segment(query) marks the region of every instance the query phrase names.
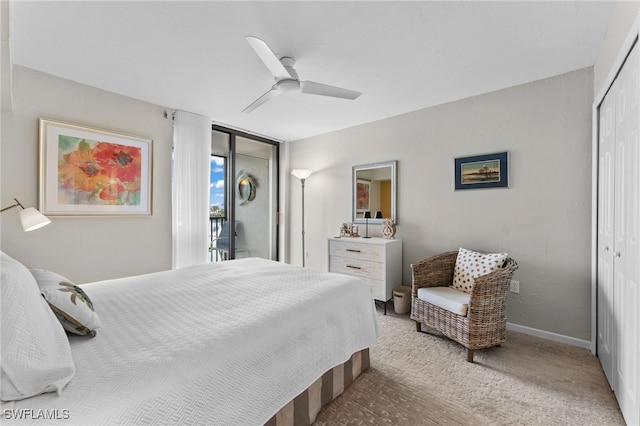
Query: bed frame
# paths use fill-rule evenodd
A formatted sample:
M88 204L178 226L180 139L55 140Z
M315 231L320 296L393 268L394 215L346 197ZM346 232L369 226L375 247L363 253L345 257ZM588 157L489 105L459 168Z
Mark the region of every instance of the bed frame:
M281 409L267 422L264 426L287 426L292 425L299 426L312 424L321 409L343 393L360 374L370 367L369 348L355 353L348 361L328 371L308 388Z

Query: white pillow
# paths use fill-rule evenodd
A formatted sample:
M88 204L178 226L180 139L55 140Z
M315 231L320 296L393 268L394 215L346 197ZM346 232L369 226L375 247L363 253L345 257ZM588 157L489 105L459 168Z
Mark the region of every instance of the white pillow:
M491 254L487 254L464 249L460 248L458 254L454 270L454 274L452 288L469 293L471 293L475 282L475 278L488 274L503 266L504 262L508 258L508 253Z
M60 394L62 390L71 380L76 372L68 339L64 330L42 296L33 276L25 266L0 251L1 287L1 350L0 399L4 401L18 400L48 392L56 392Z
M92 302L83 290L64 277L56 273L50 271L38 269L31 269L30 271L34 277L41 292L52 310L66 331L76 334L94 336L96 335L96 329L100 327L100 321L98 316L95 312Z

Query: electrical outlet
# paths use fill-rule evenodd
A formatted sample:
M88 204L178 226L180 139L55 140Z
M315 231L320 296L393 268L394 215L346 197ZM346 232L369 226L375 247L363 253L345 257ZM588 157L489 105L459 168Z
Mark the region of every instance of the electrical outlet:
M511 280L510 283L510 291L514 293L519 293L520 282L515 280Z

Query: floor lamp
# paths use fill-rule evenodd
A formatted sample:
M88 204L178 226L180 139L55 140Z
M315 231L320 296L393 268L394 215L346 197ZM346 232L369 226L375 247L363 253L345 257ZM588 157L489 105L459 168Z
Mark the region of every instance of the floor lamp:
M301 181L302 189L302 266L305 267L305 241L304 212L304 195L305 181L313 172L312 170L304 169L294 169L291 173Z

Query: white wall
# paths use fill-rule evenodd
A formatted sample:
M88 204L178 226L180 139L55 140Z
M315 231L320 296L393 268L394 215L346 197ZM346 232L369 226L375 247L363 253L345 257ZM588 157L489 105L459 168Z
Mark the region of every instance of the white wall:
M143 273L171 268L171 160L172 130L171 109L146 103L21 67L13 67L13 108L2 110L0 202L3 207L13 204L13 197L18 198L26 207L38 205L38 118L42 117L136 135L153 139L153 217L52 217L51 225L36 231L24 233L19 223L17 208L2 213L0 245L3 251L32 267L51 269L79 283ZM168 118L163 117L166 110Z
M590 68L402 115L388 119L288 144L291 168L309 168L316 171L306 182L306 248L309 254L307 266L327 271L327 238L336 234L341 223L348 222L351 214L351 168L355 165L398 159L398 238L403 238L403 275L405 284L411 283L410 264L428 256L462 247L492 252L508 252L521 266L514 276L520 283L520 294L509 294L507 320L512 323L586 340L590 340L591 109L593 94L593 72ZM510 160L510 189L453 191L453 170L454 158L509 150ZM292 183L288 228L292 263L301 264L299 205L300 189ZM380 235L382 229L373 225L373 232Z

